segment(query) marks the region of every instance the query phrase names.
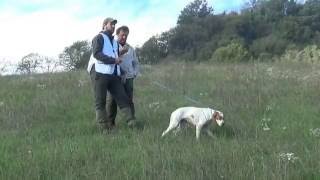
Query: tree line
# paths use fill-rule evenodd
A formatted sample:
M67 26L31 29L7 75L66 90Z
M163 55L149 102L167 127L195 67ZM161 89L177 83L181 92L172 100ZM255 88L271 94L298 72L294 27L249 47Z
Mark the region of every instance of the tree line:
M140 62L146 64L155 64L164 61L173 60L194 61L198 62L205 61L228 62L244 62L252 60L267 61L271 61L275 58L284 57L297 56L302 53L307 54L309 59L320 56L319 43L320 45L320 0L307 0L303 3L300 3L296 0L248 0L242 8L237 12L214 14L214 7L209 6L207 0L194 0L183 9L178 17L177 24L174 28L154 36L149 39L140 47L136 49ZM31 53L22 58L17 67L17 72L29 74L36 71L40 68L44 72L50 72L55 70L59 66L67 70L85 69L91 54L91 43L87 41L76 41L70 46L66 47L60 55L58 61L52 59L35 53Z
M239 12L234 12L214 14L214 7L209 6L206 0L195 0L186 6L179 15L176 27L160 34L152 37L144 43L142 47L137 49L140 59L143 63L153 64L165 60L170 60L175 59L189 61L221 61L225 62L230 61L247 61L251 60L270 61L276 57L280 57L289 50L302 50L307 46L314 45L318 47L320 42L320 0L308 0L303 3L299 3L295 0L248 0ZM317 47L316 51L320 51Z

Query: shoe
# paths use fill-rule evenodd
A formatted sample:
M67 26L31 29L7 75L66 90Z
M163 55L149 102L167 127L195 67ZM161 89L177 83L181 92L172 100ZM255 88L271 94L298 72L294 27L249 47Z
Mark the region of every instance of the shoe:
M127 125L129 126L127 127L133 128L137 127L137 123L136 120L130 120L131 121L128 121Z

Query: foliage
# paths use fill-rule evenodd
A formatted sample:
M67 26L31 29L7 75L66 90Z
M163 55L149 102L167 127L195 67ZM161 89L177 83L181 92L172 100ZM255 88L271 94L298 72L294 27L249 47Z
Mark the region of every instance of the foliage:
M165 36L158 38L154 36L155 37L150 38L146 43L145 42L141 49L139 48L137 49L137 53L139 56L139 61L142 63L147 64L151 64L158 63L160 59L166 57L168 52L168 47L167 42L165 38Z
M320 61L320 50L318 46L315 45L311 45L306 47L302 50L300 51L294 49L292 50L287 50L286 53L281 56L280 61L291 62L301 62L313 64L318 63L319 65Z
M65 47L64 51L59 55L60 63L63 66L68 70L82 69L86 68L88 62L91 54L91 47L88 41L75 41L71 46L67 47Z
M189 24L193 22L194 18L203 18L212 14L213 10L213 8L208 6L208 4L206 0L194 0L194 1L187 5L181 12L181 13L178 18L177 24L181 25L182 24Z
M254 41L250 47L250 50L253 56L258 57L259 57L260 54L268 53L274 55L278 55L282 54L285 50L288 44L287 40L281 38L274 35L269 35L269 36L258 39Z
M291 44L295 44L296 50L300 51L305 46L314 44L320 45L320 0L308 0L303 3L293 0L249 0L241 10L240 13L236 12L213 14L214 7L210 7L206 0L194 0L183 9L180 14L177 22L177 26L162 34L154 37L145 43L139 50L139 56L149 58L154 63L160 62L168 56L177 58L172 59L185 59L191 61L205 61L211 59L212 52L216 51L218 48L228 46L231 42L236 42L242 45L254 59L259 59L270 60L282 55ZM164 46L166 50L164 52L162 44L156 42L164 42ZM162 37L166 37L164 41Z
M20 73L27 74L35 73L37 68L38 68L43 61L42 57L39 54L35 53L30 53L22 58L20 62L18 64L17 69L16 71Z
M222 62L241 62L248 61L249 59L249 54L248 52L241 44L237 43L232 43L227 46L218 48L213 54L211 58L211 61Z

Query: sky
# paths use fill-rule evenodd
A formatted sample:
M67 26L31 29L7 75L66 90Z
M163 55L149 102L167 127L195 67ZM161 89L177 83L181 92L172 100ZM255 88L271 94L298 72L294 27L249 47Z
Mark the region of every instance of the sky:
M64 48L72 45L74 41L85 40L90 41L101 30L103 18L112 17L118 20L116 28L126 24L130 28L130 33L127 42L135 47L140 47L147 40L151 37L166 31L175 26L181 10L194 0L0 0L0 21L1 25L0 32L0 62L16 62L20 61L22 57L31 53L35 53L57 59L59 54L63 52ZM208 4L213 7L215 15L224 11L239 10L247 0L207 0Z

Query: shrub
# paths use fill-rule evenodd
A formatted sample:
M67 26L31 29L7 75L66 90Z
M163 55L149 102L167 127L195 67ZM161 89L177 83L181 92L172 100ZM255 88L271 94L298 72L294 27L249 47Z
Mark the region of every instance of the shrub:
M297 62L314 63L320 63L320 49L315 45L311 45L304 48L304 49L300 51L295 49L288 50L281 56L280 61L293 62Z
M248 61L249 59L249 55L248 51L240 44L238 43L232 43L228 45L223 47L218 48L213 54L211 58L211 61L224 62L241 62Z
M250 47L250 50L255 57L259 57L260 54L264 53L268 53L274 55L281 55L287 47L288 43L288 41L274 35L270 35L270 36L265 37L255 40Z

